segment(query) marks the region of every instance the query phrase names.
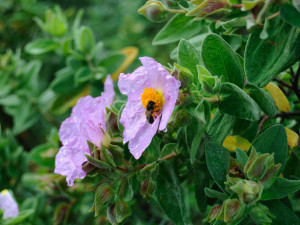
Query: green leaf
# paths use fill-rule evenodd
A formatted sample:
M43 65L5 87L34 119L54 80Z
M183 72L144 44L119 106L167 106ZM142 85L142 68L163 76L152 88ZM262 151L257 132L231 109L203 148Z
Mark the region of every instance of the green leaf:
M92 79L93 77L93 75L88 67L82 67L76 71L75 76L75 84L77 84L78 85L88 81Z
M17 95L13 94L12 95L8 95L1 98L0 99L0 105L7 106L16 106L20 104L21 102L20 98Z
M203 23L199 22L201 21L196 20L192 17L188 17L183 14L177 14L162 28L156 36L153 41L153 45L161 45L170 43L178 41L183 38L189 38L200 32L203 28Z
M300 188L300 180L290 180L283 178L281 178L277 177L271 187L263 192L261 200L265 200L280 199L286 197L288 194L293 193L299 190Z
M13 130L14 134L18 134L29 128L35 124L40 118L40 114L37 113L29 101L22 101L20 105L18 105L17 109L17 113L15 114L13 118L14 124Z
M286 207L281 201L277 200L272 200L270 201L265 201L264 204L266 205L273 215L274 215L277 217L272 219L272 225L296 225L300 224L300 223L297 217L292 210Z
M60 47L60 44L52 40L44 39L38 39L28 43L25 47L25 51L29 54L34 55L38 55L53 51L54 50Z
M291 5L287 3L281 3L280 6L280 15L281 19L290 24L296 27L300 28L300 13L296 8Z
M221 192L211 189L206 187L204 190L207 197L212 198L214 198L219 199L223 201L227 199L228 197L227 195Z
M192 44L198 51L199 49L199 53L200 53L202 42L203 44L203 41L208 34L204 33L205 34L201 34L191 38L187 40L190 44ZM171 52L170 57L171 59L175 61L177 59L178 53L178 47L177 47Z
M90 28L88 27L82 26L78 31L74 32L74 38L77 49L84 53L90 53L93 48L95 44L95 42L93 34Z
M249 82L259 87L263 87L267 84L277 75L281 72L288 68L295 63L299 59L300 55L300 34L296 27L294 27L289 24L284 22L279 18L275 18L270 21L268 31L269 36L265 41L260 38L261 29L258 29L253 32L248 40L246 47L245 54L245 69L247 78Z
M49 167L54 168L55 156L55 155L57 152L57 151L56 147L51 144L43 144L34 148L30 151L30 155L32 160L39 165Z
M22 222L34 213L34 210L32 209L27 209L29 210L24 210L20 212L18 216L13 218L8 218L3 220L3 224L1 225L9 225L20 224Z
M190 219L187 214L185 204L183 192L180 185L178 178L171 165L171 164L165 161L161 161L159 169L159 173L157 177L157 188L155 194L155 198L158 203L161 207L165 213L175 225L184 225L191 224Z
M208 142L206 145L206 149L205 153L207 166L210 173L217 185L225 192L225 186L224 182L226 181L226 175L229 164L229 154L228 150L227 150L221 146L212 142Z
M211 74L219 77L224 76L226 81L233 83L242 88L244 87L244 80L243 69L240 64L238 58L235 53L229 45L219 36L215 34L208 34L204 40L202 46L202 50L201 54L204 65L209 70Z
M253 146L254 146L257 152L274 154L274 158L275 164L280 163L282 164L282 169L284 166L285 162L288 152L288 148L287 137L285 129L282 125L278 124L276 124L271 126L264 130L263 131L253 142Z
M178 59L178 64L188 69L194 76L194 83L197 83L198 79L197 78L197 73L198 75L196 64L197 66L200 62L200 56L199 51L196 50L194 46L184 39L179 42Z
M254 100L241 89L235 85L230 83L224 83L221 85L220 94L221 102L218 107L219 107L219 110L230 115L236 116L238 118L253 121L259 120L260 116L260 112L261 112L259 107Z
M120 53L110 53L104 57L99 59L100 61L99 65L105 68L107 68L106 69L108 73L112 73L116 71L120 66L125 59L125 55Z
M164 146L160 154L160 158L162 158L174 152L176 152L177 144L178 143L169 143L165 145Z
M218 144L222 144L225 138L233 127L237 120L236 118L227 114L221 113L218 109L215 114L208 127L207 132L209 134L210 140Z
M245 165L248 159L248 157L244 150L243 150L239 148L237 148L236 151L236 156L238 161L239 161L244 165Z
M108 163L101 161L92 157L92 156L85 154L86 157L89 162L96 167L102 169L110 169L111 167Z
M51 82L50 87L54 92L61 94L66 94L70 93L76 89L74 79L74 72L69 68L64 68L59 71L58 71L56 76L54 80Z
M247 92L254 101L259 105L263 112L265 112L268 116L272 117L276 115L277 111L274 100L272 98L269 93L268 93L262 89L250 84L247 84L245 88L246 94Z
M204 162L199 162L201 163L195 163L194 172L194 177L195 191L195 195L199 209L203 212L205 212L207 207L207 198L205 194L204 189L209 186L209 176L208 172L207 167Z

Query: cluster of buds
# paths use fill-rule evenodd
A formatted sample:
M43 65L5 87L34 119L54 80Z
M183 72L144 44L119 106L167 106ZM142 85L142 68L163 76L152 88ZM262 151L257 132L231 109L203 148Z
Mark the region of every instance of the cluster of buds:
M263 154L257 153L253 147L250 156L244 165L236 159L230 158L229 167L227 174L226 190L234 196L238 196L238 199L228 199L224 201L222 205L216 205L211 209L207 219L206 217L207 222L212 222L215 220L221 220L227 223L239 219L243 214L246 208L251 208L249 214L254 221L259 218L259 220L263 219L267 224L271 221L272 215L266 206L265 206L258 202L261 198L263 190L268 189L273 184L274 180L278 174L281 164L274 164L274 155L267 153Z

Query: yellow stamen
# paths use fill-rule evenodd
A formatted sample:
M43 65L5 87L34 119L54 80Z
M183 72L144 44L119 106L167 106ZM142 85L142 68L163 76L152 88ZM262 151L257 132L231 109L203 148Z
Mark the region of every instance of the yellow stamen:
M157 90L154 88L146 87L148 88L145 88L143 93L141 96L142 103L144 108L147 108L148 103L151 101L152 101L155 103L154 108L154 112L159 113L161 110L164 103L164 100L163 95L161 90Z

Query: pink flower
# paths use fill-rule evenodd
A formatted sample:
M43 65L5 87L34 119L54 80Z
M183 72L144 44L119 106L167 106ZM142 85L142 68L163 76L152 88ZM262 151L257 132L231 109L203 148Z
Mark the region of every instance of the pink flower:
M8 218L15 217L19 215L19 211L18 206L16 202L9 191L5 190L3 190L0 194L0 209L4 211L3 216L3 218Z
M104 91L100 97L94 98L90 96L82 97L73 108L71 116L62 122L59 132L60 139L63 145L56 156L55 165L55 173L65 176L69 186L72 186L76 178L82 179L86 176L86 172L82 170L82 164L87 161L85 154L90 154L87 142L87 140L99 146L103 136L102 129L106 132L105 119L105 107L112 104L114 95L113 82L110 76L108 76L104 85Z
M128 96L128 101L122 113L120 121L124 128L123 137L124 135L124 144L129 141L129 149L132 155L137 159L139 159L143 152L149 145L157 130L165 130L174 109L178 95L180 84L164 67L153 59L148 57L141 57L140 60L143 65L135 70L132 74L120 74L118 84L121 93Z

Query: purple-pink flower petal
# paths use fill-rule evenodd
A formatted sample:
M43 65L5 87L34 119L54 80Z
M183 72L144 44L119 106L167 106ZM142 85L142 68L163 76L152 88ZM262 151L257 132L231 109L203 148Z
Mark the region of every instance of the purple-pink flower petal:
M103 136L102 130L100 129L106 130L105 121L105 107L109 106L112 103L114 95L113 82L109 75L104 86L104 91L100 97L94 98L90 96L82 97L73 108L71 116L64 121L60 127L59 134L61 141L63 145L56 156L55 165L55 173L68 177L66 179L69 186L72 186L76 178L82 179L86 176L86 172L82 170L82 164L87 161L85 154L90 154L87 140L99 146Z
M19 211L17 203L14 199L9 191L5 190L3 190L0 194L0 209L4 211L3 214L3 218L11 218L15 217L19 215Z

